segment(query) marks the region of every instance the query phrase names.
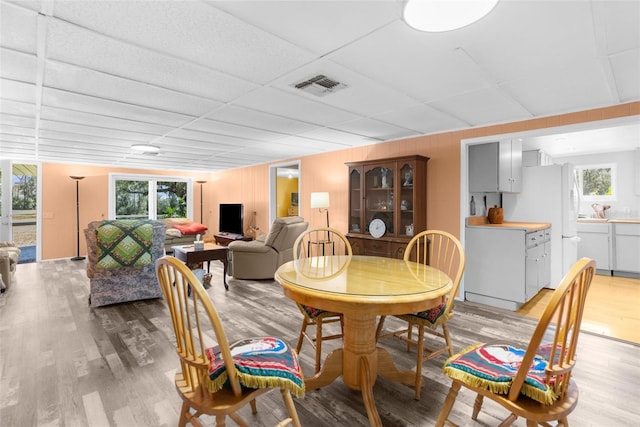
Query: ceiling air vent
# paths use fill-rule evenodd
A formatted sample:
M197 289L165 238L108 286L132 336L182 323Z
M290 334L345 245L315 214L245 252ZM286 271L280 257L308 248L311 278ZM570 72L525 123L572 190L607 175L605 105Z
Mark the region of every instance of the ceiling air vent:
M334 80L323 75L316 75L314 77L292 85L295 88L307 92L316 96L322 97L348 87L346 84Z

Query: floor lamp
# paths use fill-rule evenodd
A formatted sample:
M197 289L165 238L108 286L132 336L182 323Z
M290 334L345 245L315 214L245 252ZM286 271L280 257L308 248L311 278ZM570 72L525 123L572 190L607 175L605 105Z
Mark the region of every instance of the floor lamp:
M79 215L79 181L86 177L80 176L70 176L71 179L75 180L76 184L76 233L77 237L76 241L77 245L77 255L71 258L72 261L84 260L86 258L84 256L80 256L80 238Z
M199 184L200 184L200 219L202 224L204 223L203 220L203 184L207 182L208 181L203 180L199 180L195 182Z

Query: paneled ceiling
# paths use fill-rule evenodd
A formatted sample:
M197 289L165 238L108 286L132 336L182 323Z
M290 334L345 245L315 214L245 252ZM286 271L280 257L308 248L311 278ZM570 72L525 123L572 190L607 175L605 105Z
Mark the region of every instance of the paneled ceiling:
M19 160L180 170L217 171L409 137L559 114L640 100L640 1L536 0L501 0L489 16L465 28L444 33L424 33L409 28L401 18L402 0L354 1L67 1L0 1L0 157ZM328 86L339 83L333 91L315 82L300 90L294 85L317 76L324 76ZM154 145L161 150L157 155L141 154L129 148L134 144Z

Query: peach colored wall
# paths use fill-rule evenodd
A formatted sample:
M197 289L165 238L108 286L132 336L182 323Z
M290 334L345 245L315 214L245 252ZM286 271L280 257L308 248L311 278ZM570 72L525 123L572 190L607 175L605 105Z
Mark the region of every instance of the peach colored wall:
M324 214L308 207L310 193L316 191L329 191L331 199L330 216L331 226L347 232L347 170L345 162L418 154L431 158L427 164L427 227L443 229L459 237L460 211L460 146L463 139L518 132L630 116L640 115L640 101L622 105L512 123L437 134L347 149L340 151L300 158L301 166L299 204L300 214L313 226L324 225ZM97 219L107 212L108 172L132 172L132 171L98 167L45 164L42 169L43 189L43 252L43 259L69 257L75 255L75 194L72 180L67 176L76 174L88 176L81 183L81 224ZM257 212L256 222L262 233L269 229L269 164L212 173L204 178L200 173L196 179L208 179L203 188L204 196L205 221L211 232L217 229L218 203L244 203L245 212ZM136 171L136 173L168 174L182 176L195 176L189 173L177 172ZM194 211L199 213L199 187L196 183ZM246 227L252 215L245 215ZM81 253L85 251L81 245Z
M80 213L79 217L80 231L80 255L86 255L86 246L83 231L88 223L95 220L107 219L108 213L108 193L109 173L122 173L162 175L194 177L194 179L208 179L199 174L171 171L150 171L131 169L64 164L56 164L44 163L42 167L42 259L52 259L69 257L76 255L76 201L75 182L69 176L85 176L79 185ZM199 218L200 195L199 184L195 184L193 191L194 201L194 215ZM205 192L207 183L202 191L205 201L203 208L207 207L207 196Z

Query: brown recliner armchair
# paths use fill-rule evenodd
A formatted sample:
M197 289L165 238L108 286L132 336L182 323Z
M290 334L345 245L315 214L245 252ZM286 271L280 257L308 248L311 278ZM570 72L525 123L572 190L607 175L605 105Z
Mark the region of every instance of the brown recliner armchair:
M275 272L280 265L293 259L293 245L298 236L308 228L308 224L302 217L296 216L276 218L268 234L260 236L254 241L233 241L229 245L230 274L236 279L273 279Z

